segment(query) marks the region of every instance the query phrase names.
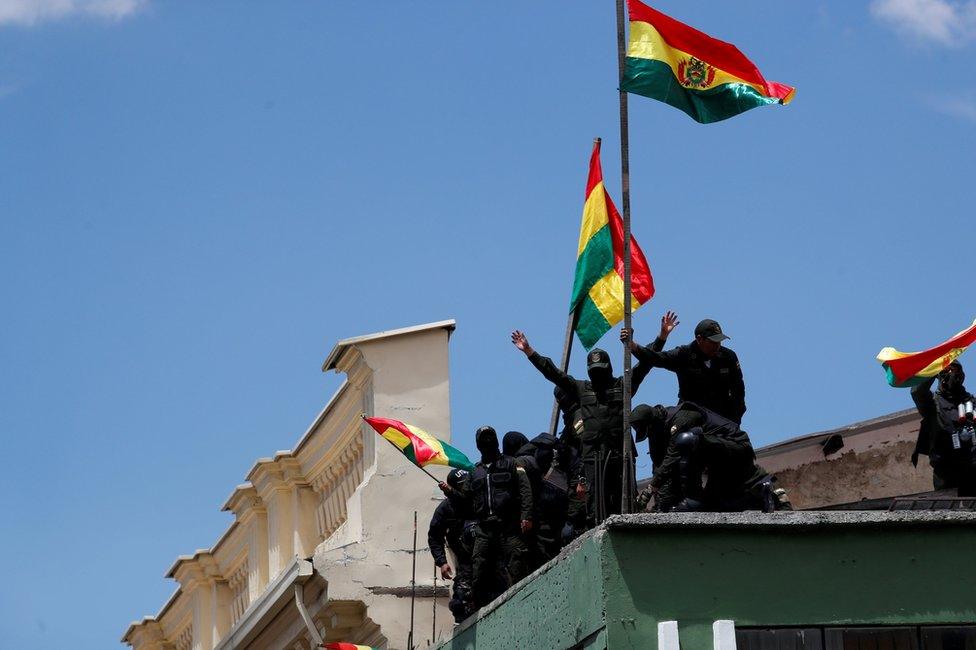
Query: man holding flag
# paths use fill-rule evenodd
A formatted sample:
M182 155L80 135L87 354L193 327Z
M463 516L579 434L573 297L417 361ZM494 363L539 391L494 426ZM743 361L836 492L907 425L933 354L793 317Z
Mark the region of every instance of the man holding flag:
M885 371L889 385L898 388L910 387L916 407L922 419L912 461L917 467L918 455L927 455L933 470L935 489L958 488L959 496L976 496L976 435L973 410L976 399L964 387L965 374L957 358L976 341L976 320L971 326L935 347L920 352L904 353L892 347L883 348L876 357ZM934 395L931 389L937 378L940 383Z
M936 378L935 376L912 388L912 397L918 411L922 418L915 450L912 456L913 464L917 465L918 454L927 455L933 471L934 489L958 488L958 496L976 496L976 461L973 436L973 404L976 399L964 386L965 375L961 363L953 361L937 376L939 383L938 389L934 394L931 389ZM967 402L969 406L968 419L966 408Z

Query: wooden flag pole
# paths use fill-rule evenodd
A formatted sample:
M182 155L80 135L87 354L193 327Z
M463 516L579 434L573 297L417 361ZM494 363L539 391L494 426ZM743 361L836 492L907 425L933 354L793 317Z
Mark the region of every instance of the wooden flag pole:
M576 317L575 311L569 314L566 330L560 366L564 373L568 372ZM557 432L560 408L558 401L554 397L554 402L550 424L550 433L555 437Z
M632 312L631 283L631 218L629 167L629 143L628 100L626 91L619 90L622 202L623 215L624 265L624 327L631 330ZM632 509L633 464L631 450L630 418L631 412L631 355L628 344L624 344L623 377L623 430L621 506L621 513L630 513ZM622 87L625 64L625 25L624 0L616 0L618 71L619 82Z

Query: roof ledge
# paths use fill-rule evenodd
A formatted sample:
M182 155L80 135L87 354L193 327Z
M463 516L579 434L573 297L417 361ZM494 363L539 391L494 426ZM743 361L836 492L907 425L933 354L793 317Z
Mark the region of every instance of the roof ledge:
M446 330L450 333L456 329L456 320L450 319L415 326L386 331L340 340L334 347L322 365L322 371L335 370L342 353L348 348L360 344L393 337L418 333L431 330L442 329Z

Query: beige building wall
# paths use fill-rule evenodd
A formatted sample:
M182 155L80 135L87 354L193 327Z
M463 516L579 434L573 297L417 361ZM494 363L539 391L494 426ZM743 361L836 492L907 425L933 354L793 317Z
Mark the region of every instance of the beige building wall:
M779 486L786 489L794 506L799 509L817 508L879 498L920 493L932 490L932 472L924 455L915 469L910 460L917 437L920 419L916 411L911 409L837 429L807 435L771 445L757 450L758 461L766 470L775 474ZM837 452L824 454L824 441L833 436L841 436L845 445Z
M234 522L213 546L178 558L166 574L180 585L158 614L131 624L121 640L137 650L311 649L313 640L295 602L297 590L317 631L327 641L342 641L387 648L406 648L409 627L414 515L417 511L417 597L414 619L417 646L424 647L434 632L439 637L448 635L454 621L448 609L445 584L434 590L432 561L426 543L426 527L441 495L434 482L362 422L361 413L401 419L450 441L448 346L453 320L340 341L323 364L323 371L344 372L346 380L293 449L256 461L242 483L234 488L222 509L234 514ZM430 470L443 479L447 468Z

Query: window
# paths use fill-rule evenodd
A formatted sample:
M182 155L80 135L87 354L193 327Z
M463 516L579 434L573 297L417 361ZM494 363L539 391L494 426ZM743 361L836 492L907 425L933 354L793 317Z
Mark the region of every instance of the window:
M856 627L756 628L736 628L736 650L976 650L976 625L970 626L912 626Z

